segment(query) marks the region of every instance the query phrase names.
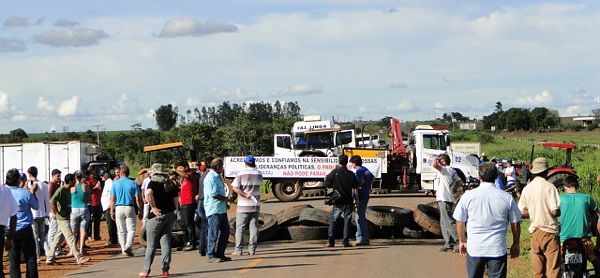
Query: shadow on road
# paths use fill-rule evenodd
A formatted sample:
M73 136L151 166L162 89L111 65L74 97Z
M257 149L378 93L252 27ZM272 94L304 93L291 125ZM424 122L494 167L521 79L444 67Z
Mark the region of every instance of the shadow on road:
M199 274L206 274L220 272L224 273L231 272L239 271L247 269L257 270L258 269L268 269L287 268L302 267L313 266L317 264L287 264L285 265L272 265L258 266L250 268L240 268L220 269L210 270L179 273L174 273L169 276L172 277L181 277L188 276L190 275L195 276Z

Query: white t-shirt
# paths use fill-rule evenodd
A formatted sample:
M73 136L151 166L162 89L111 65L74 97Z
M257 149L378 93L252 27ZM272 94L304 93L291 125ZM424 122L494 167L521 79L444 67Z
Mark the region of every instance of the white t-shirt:
M48 184L44 182L36 181L35 183L38 189L35 193L35 195L37 199L39 204L39 208L37 210L33 209L31 209L32 214L34 219L39 218L46 217L50 211L50 204L49 197Z
M18 213L19 209L18 205L11 192L6 185L0 185L0 204L2 204L0 207L0 225L8 227L9 225L10 218ZM0 250L0 252L4 252L4 250Z
M511 167L507 167L504 171L505 174L509 174L509 176L507 176L507 183L509 183L516 180L515 177L515 170L514 166L509 166Z
M106 211L108 208L109 210L111 191L113 182L110 178L105 181L104 186L101 197L101 203L103 211Z
M434 188L436 191L436 201L454 202L455 201L451 191L450 186L454 180L453 176L456 174L455 170L449 166L442 166L441 170L437 171L436 178L434 182Z

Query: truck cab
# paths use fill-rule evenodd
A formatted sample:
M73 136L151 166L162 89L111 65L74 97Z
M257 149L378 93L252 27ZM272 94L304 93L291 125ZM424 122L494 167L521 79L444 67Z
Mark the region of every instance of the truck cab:
M304 120L294 123L291 134L274 134L274 155L277 157L291 157L312 156L331 157L341 154L344 147L355 147L356 145L354 130L342 130L330 121L325 121L321 120L320 116L307 116Z

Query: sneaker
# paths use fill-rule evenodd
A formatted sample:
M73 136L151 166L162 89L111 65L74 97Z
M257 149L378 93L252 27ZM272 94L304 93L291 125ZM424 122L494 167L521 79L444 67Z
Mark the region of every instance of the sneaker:
M333 247L336 245L332 242L328 242L325 246L326 247Z
M343 242L343 247L351 247L352 245L348 242Z
M454 248L452 247L443 247L438 250L440 252L453 252Z
M223 256L222 255L221 260L226 261L232 261L232 258L231 257Z
M207 261L210 263L220 263L225 261L220 258L214 257L212 258L211 258Z
M55 265L56 263L57 262L53 259L51 260L46 260L45 264L48 265Z
M140 272L139 274L139 278L140 277L144 278L149 277L149 273L147 272Z
M129 257L134 257L134 255L131 249L129 249L125 251L125 254Z
M189 251L194 250L194 246L192 244L188 243L183 249L183 251Z
M255 254L255 250L249 250L248 252L250 256L256 255Z
M78 265L82 265L87 263L88 261L89 263L90 258L88 257L83 257L79 259L78 258L77 263Z
M165 271L164 269L161 274L163 278L168 278L169 276L169 271L167 270Z
M244 255L242 253L242 251L233 251L235 252L231 253L231 256L240 256Z
M369 242L356 242L352 245L356 247L357 246L366 246L370 245Z

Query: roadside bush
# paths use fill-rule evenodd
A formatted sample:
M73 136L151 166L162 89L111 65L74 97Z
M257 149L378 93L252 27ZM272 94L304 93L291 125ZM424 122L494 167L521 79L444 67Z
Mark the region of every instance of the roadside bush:
M488 133L480 133L478 136L478 141L482 144L494 143L495 141L495 137L492 135Z

